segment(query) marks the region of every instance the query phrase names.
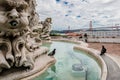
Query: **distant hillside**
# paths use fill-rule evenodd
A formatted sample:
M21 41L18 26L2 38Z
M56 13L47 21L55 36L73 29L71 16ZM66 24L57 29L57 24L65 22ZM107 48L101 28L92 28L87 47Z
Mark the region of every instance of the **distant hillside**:
M55 33L61 33L74 32L78 32L82 29L76 29L74 30L60 30L62 31L57 30L53 30L50 32Z

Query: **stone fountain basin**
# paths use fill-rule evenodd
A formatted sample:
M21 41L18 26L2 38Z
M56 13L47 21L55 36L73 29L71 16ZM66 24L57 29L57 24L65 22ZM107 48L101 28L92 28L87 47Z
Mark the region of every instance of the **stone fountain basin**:
M56 62L54 57L50 57L46 54L41 54L41 56L36 59L35 62L34 66L35 66L33 70L28 70L21 68L13 68L9 70L4 71L1 73L0 74L0 80L29 80L33 79L43 73L48 67Z

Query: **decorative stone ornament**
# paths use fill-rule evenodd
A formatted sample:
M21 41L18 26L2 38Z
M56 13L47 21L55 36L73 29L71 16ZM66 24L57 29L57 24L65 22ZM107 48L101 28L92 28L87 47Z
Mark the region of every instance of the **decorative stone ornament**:
M41 21L42 27L43 25L41 36L40 36L42 40L51 40L50 33L51 29L52 19L50 18L46 18L45 21Z
M49 35L50 31L51 18L47 18L44 22L43 24L39 24L39 17L35 10L36 2L35 0L0 0L0 72L1 72L5 69L10 69L14 67L22 67L30 69L33 69L34 67L35 59L39 57L39 56L48 52L48 49L46 48L41 47L42 42L41 41L40 36ZM50 41L50 38L49 39Z

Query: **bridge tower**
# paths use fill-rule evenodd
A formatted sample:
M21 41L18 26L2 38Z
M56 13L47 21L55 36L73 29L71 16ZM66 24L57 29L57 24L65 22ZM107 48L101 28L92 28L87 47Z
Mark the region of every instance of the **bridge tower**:
M90 21L89 26L89 30L92 31L92 21Z

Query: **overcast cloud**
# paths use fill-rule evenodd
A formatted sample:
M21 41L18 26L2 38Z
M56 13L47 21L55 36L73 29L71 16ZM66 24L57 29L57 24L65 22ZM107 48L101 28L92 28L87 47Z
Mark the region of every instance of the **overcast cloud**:
M89 27L89 22L92 21L93 23L93 27L103 27L112 26L116 24L120 24L120 0L37 0L37 7L36 9L38 13L40 16L40 21L43 21L45 18L50 17L53 19L52 24L52 29L57 30L61 30L68 29L68 26L70 26L70 29L74 29L87 28Z

